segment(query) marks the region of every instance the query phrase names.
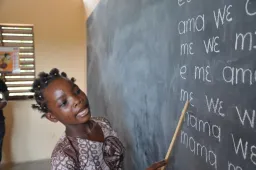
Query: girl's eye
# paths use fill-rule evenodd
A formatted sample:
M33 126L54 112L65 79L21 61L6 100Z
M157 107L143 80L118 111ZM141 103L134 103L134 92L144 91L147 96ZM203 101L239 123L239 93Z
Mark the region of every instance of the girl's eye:
M67 104L67 100L65 100L61 103L60 107L65 107Z

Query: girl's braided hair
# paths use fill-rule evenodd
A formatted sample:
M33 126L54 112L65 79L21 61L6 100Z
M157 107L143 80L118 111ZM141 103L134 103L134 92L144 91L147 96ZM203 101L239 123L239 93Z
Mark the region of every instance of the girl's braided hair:
M39 73L38 78L35 79L32 86L31 92L35 93L34 94L34 97L36 101L37 104L32 104L32 108L35 109L36 109L43 113L42 117L45 117L45 114L49 111L47 107L46 100L44 99L43 92L46 87L54 80L57 78L63 77L64 78L68 78L66 73L65 72L61 72L61 74L57 68L53 68L49 73L50 74L43 72ZM76 80L72 77L70 80L74 83L75 81Z

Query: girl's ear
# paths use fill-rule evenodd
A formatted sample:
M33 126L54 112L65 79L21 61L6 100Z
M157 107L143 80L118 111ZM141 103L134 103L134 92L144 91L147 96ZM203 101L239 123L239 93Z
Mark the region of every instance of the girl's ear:
M57 121L58 123L58 119L51 113L49 112L47 113L46 113L45 117L52 122L56 123Z

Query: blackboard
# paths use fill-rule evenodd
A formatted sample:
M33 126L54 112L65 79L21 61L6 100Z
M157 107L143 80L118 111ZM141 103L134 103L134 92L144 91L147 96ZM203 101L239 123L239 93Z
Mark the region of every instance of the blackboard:
M136 169L141 170L153 162L164 158L179 118L182 108L186 100L191 101L191 106L186 115L183 127L179 137L168 169L181 170L252 170L256 168L256 120L255 116L256 100L256 0L131 0L102 0L87 22L88 40L88 94L91 104L93 114L107 117L118 133L126 148L125 165L126 170Z

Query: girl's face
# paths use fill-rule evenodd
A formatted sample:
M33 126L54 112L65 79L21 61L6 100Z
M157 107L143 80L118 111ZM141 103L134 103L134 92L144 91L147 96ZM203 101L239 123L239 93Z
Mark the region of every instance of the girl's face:
M46 116L50 121L55 122L59 121L63 123L65 125L73 125L85 123L89 120L90 120L91 116L88 98L87 97L84 92L79 89L79 87L69 80L65 78L61 77L54 80L47 86L43 92L43 95L47 103L47 108L48 106L49 113L46 114Z

